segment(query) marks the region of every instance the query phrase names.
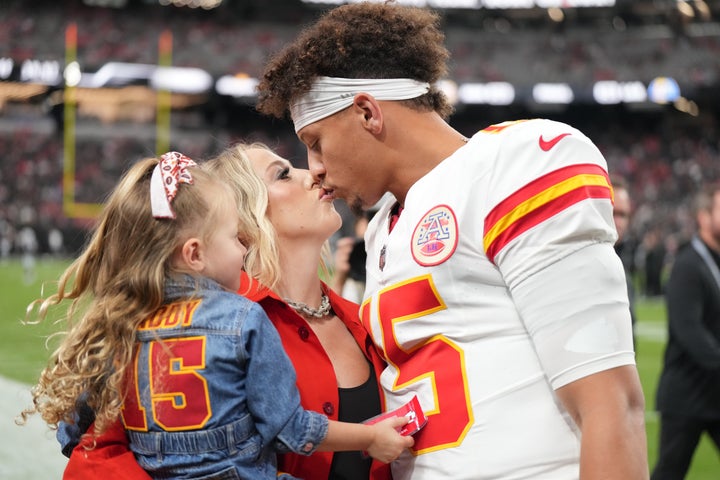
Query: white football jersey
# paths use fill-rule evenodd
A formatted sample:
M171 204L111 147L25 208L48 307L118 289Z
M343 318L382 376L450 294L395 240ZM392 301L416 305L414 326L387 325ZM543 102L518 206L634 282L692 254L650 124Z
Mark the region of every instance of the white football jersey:
M367 283L360 316L389 364L381 378L387 409L397 408L417 394L429 423L415 435L415 447L392 465L395 480L482 479L577 479L579 475L579 431L553 391L574 380L606 369L634 363L630 317L623 269L612 247L616 237L612 215L611 191L604 158L587 137L569 125L545 120L530 120L495 125L476 134L470 141L412 186L396 226L389 233L389 218L394 199L386 203L374 217L366 233Z

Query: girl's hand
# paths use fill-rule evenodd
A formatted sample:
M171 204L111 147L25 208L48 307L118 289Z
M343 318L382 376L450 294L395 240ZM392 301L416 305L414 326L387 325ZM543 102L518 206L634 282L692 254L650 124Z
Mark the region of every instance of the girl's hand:
M373 439L367 451L370 456L384 463L388 463L398 458L404 449L414 446L414 440L412 436L404 436L399 433L400 428L408 423L408 417L404 416L396 416L381 421L369 427L375 429Z

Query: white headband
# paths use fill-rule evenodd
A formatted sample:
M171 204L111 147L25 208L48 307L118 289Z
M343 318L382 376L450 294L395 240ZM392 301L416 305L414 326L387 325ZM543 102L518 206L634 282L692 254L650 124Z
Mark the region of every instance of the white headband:
M429 83L406 78L380 79L356 79L332 77L318 77L314 82L310 90L290 105L290 112L297 132L304 127L338 112L351 105L356 94L362 92L370 94L378 100L404 100L418 97L428 92L430 88Z

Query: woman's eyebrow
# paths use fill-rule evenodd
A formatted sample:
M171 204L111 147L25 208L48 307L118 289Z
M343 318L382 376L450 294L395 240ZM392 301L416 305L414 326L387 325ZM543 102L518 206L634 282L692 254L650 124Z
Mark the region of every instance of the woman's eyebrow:
M276 159L278 160L273 160L268 166L268 170L275 167L279 167L283 168L287 167L291 167L291 165L289 161L282 159Z

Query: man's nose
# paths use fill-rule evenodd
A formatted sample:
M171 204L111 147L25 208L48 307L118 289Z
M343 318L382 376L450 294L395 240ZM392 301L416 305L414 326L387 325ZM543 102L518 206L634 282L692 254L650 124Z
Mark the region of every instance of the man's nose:
M308 166L310 173L312 177L316 182L321 183L325 176L326 172L323 164L318 157L318 155L308 152Z

